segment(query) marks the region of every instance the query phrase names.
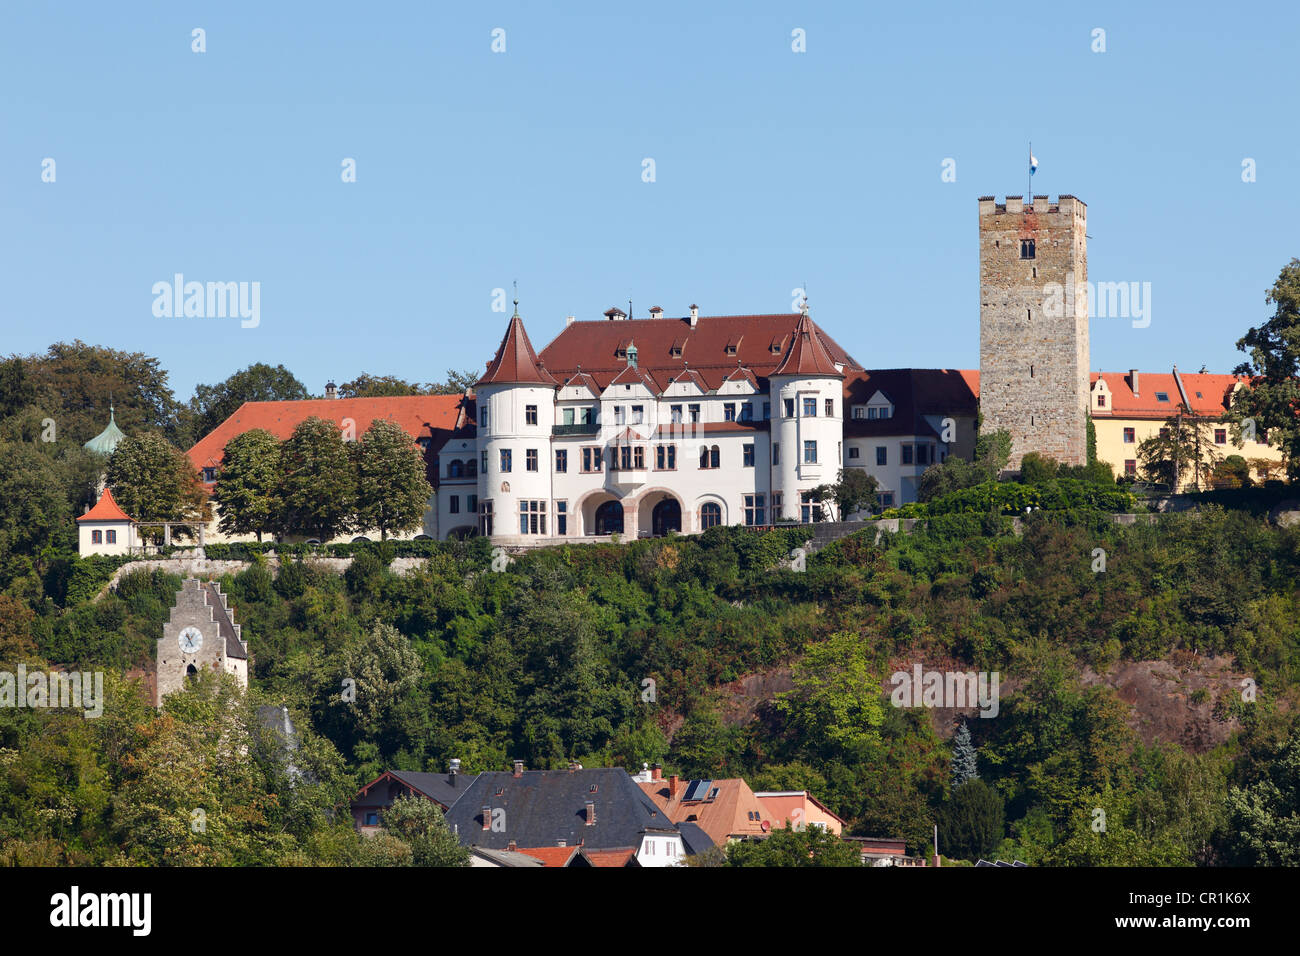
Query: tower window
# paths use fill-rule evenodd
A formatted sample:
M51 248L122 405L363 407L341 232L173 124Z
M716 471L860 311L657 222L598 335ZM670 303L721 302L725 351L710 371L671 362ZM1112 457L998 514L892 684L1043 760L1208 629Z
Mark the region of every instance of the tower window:
M1031 239L1020 239L1020 259L1035 259L1035 240Z

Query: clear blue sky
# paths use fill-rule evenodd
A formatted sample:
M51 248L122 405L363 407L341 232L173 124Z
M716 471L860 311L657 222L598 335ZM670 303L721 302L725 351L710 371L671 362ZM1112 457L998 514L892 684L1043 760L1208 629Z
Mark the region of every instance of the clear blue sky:
M1227 370L1241 360L1234 341L1268 314L1263 294L1300 246L1300 134L1295 102L1299 14L1294 3L1182 4L840 3L348 4L5 2L0 20L0 353L31 352L71 338L159 356L180 399L254 361L286 364L313 392L367 370L428 382L450 367L481 369L502 336L507 315L492 311L492 290L518 280L523 318L539 349L574 315L592 319L613 304L683 315L693 301L707 314L789 311L792 289L807 281L813 317L868 368L978 366L977 196L1025 191L1027 139L1040 161L1034 192L1075 194L1089 203L1090 279L1152 283L1151 325L1143 330L1120 318L1092 322L1092 369ZM252 330L231 319L154 318L151 286L179 271L189 280L261 282L261 323ZM344 157L357 160L357 183L340 181ZM205 29L207 53L191 53L192 28ZM1241 182L1244 157L1257 161L1257 183ZM56 183L41 183L43 158L56 160ZM807 53L791 52L793 29L806 30ZM956 159L957 182L941 182L941 162ZM493 54L491 32L506 30L506 53ZM642 182L643 158L655 159L656 182ZM1106 53L1091 52L1096 27L1106 30Z

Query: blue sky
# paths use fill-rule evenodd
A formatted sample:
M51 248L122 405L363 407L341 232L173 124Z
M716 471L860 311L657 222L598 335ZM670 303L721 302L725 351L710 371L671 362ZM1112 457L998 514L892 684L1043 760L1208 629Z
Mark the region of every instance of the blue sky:
M5 2L0 21L0 354L32 352L71 338L159 356L180 399L256 361L285 364L314 391L364 371L437 381L448 367L481 369L502 336L508 315L493 311L493 290L518 280L522 316L539 349L562 329L566 314L595 319L611 304L683 315L694 301L705 315L789 311L794 288L807 282L813 317L866 367L978 367L977 196L1023 193L1028 139L1040 162L1034 192L1075 194L1089 203L1089 279L1152 283L1151 325L1093 319L1092 369L1229 370L1242 359L1234 341L1269 314L1263 294L1300 246L1300 126L1294 122L1294 58L1300 15L1294 5L931 3L873 9L858 3L447 4L75 3ZM188 280L261 282L260 325L242 329L237 319L155 318L151 287L180 271ZM193 27L206 30L206 53L191 52ZM1242 159L1256 160L1257 182L1242 182ZM341 182L341 163L355 158L357 182ZM956 160L957 182L940 181L945 158ZM806 31L806 53L791 51L793 29ZM505 29L505 53L491 52L493 29ZM41 182L44 158L55 159L56 182ZM1105 29L1106 53L1092 52L1094 28ZM644 158L655 160L655 182L641 181Z

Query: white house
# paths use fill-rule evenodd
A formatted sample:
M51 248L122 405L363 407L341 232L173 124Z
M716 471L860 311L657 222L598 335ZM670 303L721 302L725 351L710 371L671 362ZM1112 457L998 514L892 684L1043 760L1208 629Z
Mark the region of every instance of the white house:
M114 500L109 489L105 488L96 505L77 519L79 536L79 552L83 557L94 554L115 555L127 554L130 548L138 546L135 521L123 511Z

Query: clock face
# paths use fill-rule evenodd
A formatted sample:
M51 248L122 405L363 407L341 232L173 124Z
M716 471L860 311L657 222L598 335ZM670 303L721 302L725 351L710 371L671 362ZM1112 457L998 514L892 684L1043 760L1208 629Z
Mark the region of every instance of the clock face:
M178 636L178 643L182 652L187 653L195 653L201 648L203 640L203 635L199 628L192 626L188 626L182 630Z

